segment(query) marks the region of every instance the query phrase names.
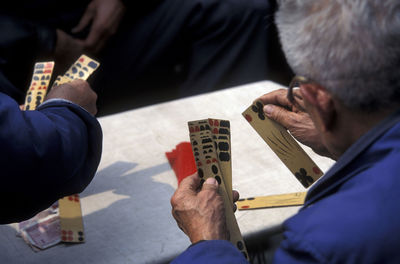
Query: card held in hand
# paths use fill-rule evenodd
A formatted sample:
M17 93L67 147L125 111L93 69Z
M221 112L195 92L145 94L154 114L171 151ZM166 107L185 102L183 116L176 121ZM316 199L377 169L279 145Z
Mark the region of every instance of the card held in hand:
M211 132L218 160L219 166L221 168L221 172L228 194L228 196L233 204L232 189L232 176L231 153L230 126L230 122L227 120L213 119L209 118L207 119L188 122L189 129L190 133L202 131L207 130Z
M260 101L256 101L249 107L242 114L250 124L269 146L306 189L310 186L323 175L322 171L320 169L283 126L265 116L263 110L263 105Z
M247 260L249 260L248 253L233 211L233 205L228 195L224 177L222 175L222 171L220 167L214 140L213 139L213 133L208 129L196 130L190 129L190 139L198 173L203 182L208 178L213 177L219 182L219 192L223 199L224 203L226 222L230 237L230 241L237 249L241 251ZM196 120L189 123L189 128L198 123ZM201 119L199 123L204 123ZM204 122L205 125L208 122Z
M32 78L31 83L29 88L25 99L24 110L34 110L43 102L46 95L51 78L54 66L53 60L48 62L39 62L35 64Z
M96 61L85 55L81 55L78 59L68 70L64 75L64 77L66 77L72 80L78 79L87 80L90 75L98 68L100 64Z

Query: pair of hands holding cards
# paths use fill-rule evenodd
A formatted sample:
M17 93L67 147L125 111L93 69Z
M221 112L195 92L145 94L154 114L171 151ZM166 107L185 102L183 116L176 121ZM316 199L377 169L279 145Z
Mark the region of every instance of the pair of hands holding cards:
M214 179L210 178L201 186L201 182L197 173L183 180L171 199L172 213L179 226L188 236L193 244L201 240L207 240L222 239L229 240L229 234L225 220L224 205L222 197L218 192L218 184ZM286 89L280 89L264 95L257 99L264 104L263 110L266 116L279 123L285 128L300 142L310 147L318 154L330 157L333 157L326 149L322 143L318 132L313 122L308 114L300 109L306 109L299 89L294 90L297 106L289 102ZM239 197L238 193L234 190L233 197L233 202L237 201Z

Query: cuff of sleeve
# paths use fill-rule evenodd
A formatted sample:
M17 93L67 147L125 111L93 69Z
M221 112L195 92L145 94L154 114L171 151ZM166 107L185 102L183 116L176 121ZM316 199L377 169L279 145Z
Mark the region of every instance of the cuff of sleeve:
M244 263L248 264L248 263L243 254L238 250L229 242L225 240L208 240L204 241L200 241L192 245L172 262L176 264L179 263L209 263L207 264L216 263L220 264L229 263Z
M41 104L39 106L37 110L41 110L40 109L49 105L51 106L52 105L56 104L65 103L74 105L74 106L79 108L87 113L92 116L93 116L92 114L88 112L85 108L81 107L81 106L74 103L73 102L66 99L60 98L53 98L45 101Z

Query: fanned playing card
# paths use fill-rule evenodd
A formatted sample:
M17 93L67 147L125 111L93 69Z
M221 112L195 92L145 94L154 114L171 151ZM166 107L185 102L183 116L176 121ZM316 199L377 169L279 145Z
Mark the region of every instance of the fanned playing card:
M303 205L306 197L307 192L295 192L297 193L292 193L276 195L262 196L246 198L238 200L237 205L238 210L245 210L263 208L281 207L288 206L294 206Z
M221 169L221 173L228 193L228 196L233 204L232 191L232 173L231 158L231 154L230 127L230 122L227 120L212 119L211 118L207 119L188 122L190 133L207 130L211 132L215 147L219 165Z
M219 192L223 198L224 204L227 227L230 234L230 240L232 244L236 246L236 248L242 252L246 259L249 259L246 247L244 242L233 211L233 204L228 196L228 192L222 172L220 167L214 140L211 130L205 128L204 119L199 121L195 121L189 122L189 127L197 126L196 124L204 126L204 130L199 127L198 131L191 129L190 138L194 156L199 176L203 182L209 177L213 177L219 182ZM233 192L230 189L229 192Z
M320 178L323 174L321 170L294 139L283 126L265 116L263 110L263 105L261 102L257 101L244 111L243 115L250 124L257 132L287 167L301 183L306 188L308 187Z
M66 77L72 80L77 79L87 80L88 77L98 68L100 64L96 61L92 59L85 55L81 55L78 59L68 70L64 75L64 77Z
M71 79L68 78L60 75L58 76L57 77L52 86L53 87L63 84L70 82L71 82Z
M83 222L81 208L80 200L78 194L59 199L59 211L61 230L61 241L65 242L76 243L80 243L84 242L84 235Z
M40 62L36 63L34 67L34 71L31 83L26 95L24 107L25 110L35 110L43 101L47 91L53 70L54 66L53 60L48 62Z

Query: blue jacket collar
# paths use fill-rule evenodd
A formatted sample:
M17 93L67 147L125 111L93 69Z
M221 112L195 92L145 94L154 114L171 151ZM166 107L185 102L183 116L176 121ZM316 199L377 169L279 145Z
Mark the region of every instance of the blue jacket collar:
M340 185L345 181L359 173L356 173L363 170L370 165L368 164L360 164L356 167L350 165L355 163L354 161L364 154L370 146L391 128L395 125L400 122L400 110L399 110L382 121L361 137L347 150L324 176L308 191L304 207L308 206L335 190Z

